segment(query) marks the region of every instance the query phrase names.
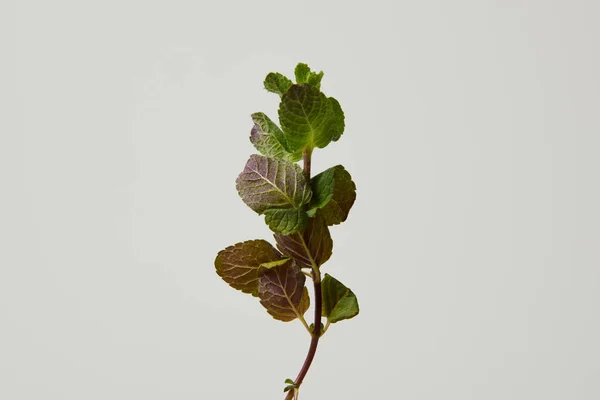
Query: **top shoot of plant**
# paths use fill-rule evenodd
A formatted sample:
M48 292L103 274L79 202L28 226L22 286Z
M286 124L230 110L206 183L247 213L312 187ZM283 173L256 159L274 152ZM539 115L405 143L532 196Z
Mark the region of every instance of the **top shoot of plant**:
M221 250L215 260L216 273L233 288L257 297L262 305L273 318L286 322L298 319L312 338L305 362L295 380L286 379L286 400L297 399L299 390L314 358L320 337L328 331L331 324L356 316L359 311L357 299L352 291L329 274L322 275L322 267L331 256L333 244L328 227L345 222L356 197L356 186L344 166L336 165L311 178L311 158L316 148L323 148L341 138L345 125L344 113L337 100L321 92L322 72L312 72L307 64L299 63L295 69L295 83L280 73L269 73L264 80L265 89L280 96L279 126L262 112L251 114L254 124L251 130L250 140L260 154L252 154L236 181L236 188L241 198L254 212L264 216L265 222L273 232L277 248L262 239L244 241ZM304 316L310 305L311 300L306 285L307 276L313 281L314 322L309 325ZM303 168L295 163L303 160ZM326 324L322 325L322 318L326 318Z

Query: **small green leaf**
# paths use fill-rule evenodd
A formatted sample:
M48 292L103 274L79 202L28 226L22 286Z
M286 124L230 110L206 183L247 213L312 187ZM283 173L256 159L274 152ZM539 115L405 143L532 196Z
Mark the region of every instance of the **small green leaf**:
M217 274L232 287L243 292L258 296L258 271L262 265L268 264L272 262L279 263L282 255L268 242L264 240L250 240L230 246L219 252L215 260L215 266Z
M340 138L344 131L345 125L345 116L343 111L338 101L332 97L328 98L330 105L333 112L332 122L330 128L332 132L332 141L336 141Z
M294 380L293 380L289 378L285 380L284 383L293 385L295 384Z
M329 128L333 121L333 109L327 97L317 89L307 84L292 85L289 90L283 95L279 108L279 117L287 146L289 151L297 151L307 147L317 147L322 148L332 141L334 131Z
M315 218L311 218L306 228L303 232L296 233L289 235L275 233L274 237L280 251L287 256L295 259L298 264L302 267L312 268L313 262L319 267L328 260L332 254L333 243L327 226L324 219L319 215Z
M294 72L296 80L298 84L308 83L308 80L311 73L311 71L308 65L304 63L299 63L296 67Z
M275 93L281 96L286 92L293 83L290 79L279 73L269 73L266 77L264 81L264 86L266 90L270 92Z
M313 323L311 323L309 327L309 329L312 331L310 332L314 332L315 328L315 324ZM319 324L321 325L320 331L322 334L324 330L324 326L323 323Z
M356 198L356 187L350 175L343 166L337 165L322 172L311 179L311 185L313 192L312 198L308 213L309 217L315 215L317 210L320 209L318 214L322 215L328 225L335 225L345 221Z
M311 74L309 75L307 83L311 86L320 89L320 87L321 81L324 75L323 71L322 71L318 73L311 72Z
M295 385L289 385L284 388L284 393L287 392L296 387Z
M267 309L268 313L276 319L286 322L291 321L305 313L309 306L310 301L308 295L305 285L306 276L301 271L294 261L290 259L284 264L270 268L260 268L259 275L258 294L262 305Z
M282 132L278 126L274 123L263 113L253 113L252 117L254 125L251 131L250 141L258 151L267 157L286 160L294 163L302 158L302 151L298 151L294 153L288 152L285 148L285 139Z
M287 161L270 158L259 155L251 155L244 169L236 181L236 187L241 198L250 208L259 214L263 214L266 210L274 208L280 209L291 208L299 209L311 199L311 191L303 171L298 165Z
M328 318L329 322L333 323L352 318L359 313L359 307L357 299L353 292L340 282L328 274L325 274L325 276L321 283L323 301L322 312L323 316Z
M286 209L268 209L264 212L265 216L265 222L272 231L280 233L283 235L289 235L300 231L304 229L308 222L308 217L305 211L301 209L291 208Z
M320 73L312 72L308 65L304 63L299 63L295 69L295 76L297 84L302 84L306 83L315 88L320 90L320 85L323 75L324 75L323 71L319 72Z

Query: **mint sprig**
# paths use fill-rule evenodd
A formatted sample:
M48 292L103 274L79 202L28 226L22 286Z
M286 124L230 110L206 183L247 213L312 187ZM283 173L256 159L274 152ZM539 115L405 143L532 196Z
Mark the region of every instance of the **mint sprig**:
M251 142L260 153L251 155L236 181L236 188L243 202L259 215L264 215L265 222L273 232L277 248L264 239L250 240L230 246L219 252L214 263L218 275L233 288L259 298L260 303L273 318L286 322L299 319L311 337L310 347L303 366L295 380L286 379L286 400L297 398L299 390L314 358L319 340L332 324L355 317L359 312L358 302L354 292L327 273L322 280L321 266L332 257L333 243L329 227L346 221L356 197L356 186L347 170L342 165L336 165L311 178L311 163L313 151L340 139L345 129L345 115L336 98L326 96L321 90L322 72L312 72L307 64L301 63L294 68L295 83L280 73L269 73L264 80L265 89L280 96L279 126L262 112L252 114ZM313 280L314 322L309 325L303 316L312 304L306 284L307 276ZM303 168L295 163L303 159Z

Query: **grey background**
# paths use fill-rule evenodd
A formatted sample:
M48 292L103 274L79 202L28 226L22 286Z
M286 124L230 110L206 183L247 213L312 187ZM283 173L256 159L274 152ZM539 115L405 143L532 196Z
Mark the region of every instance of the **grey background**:
M347 115L347 129L341 141L314 155L314 172L342 162L358 183L358 199L347 223L333 229L335 256L323 267L351 287L359 296L361 316L334 326L324 339L300 396L304 399L600 399L600 249L599 177L600 121L599 3L595 1L241 1L2 1L2 56L0 130L0 398L9 400L40 399L282 399L283 380L297 374L310 341L298 322L285 324L272 320L255 300L231 289L214 274L213 259L219 249L238 241L271 236L261 220L238 199L233 183L253 149L248 140L251 112L264 111L275 118L278 99L262 89L262 79L270 70L289 74L300 60L325 71L323 90L339 99Z

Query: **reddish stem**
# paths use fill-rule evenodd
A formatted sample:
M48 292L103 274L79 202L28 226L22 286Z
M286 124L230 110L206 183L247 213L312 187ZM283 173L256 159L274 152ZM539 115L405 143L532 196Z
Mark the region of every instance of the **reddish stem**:
M313 269L312 274L314 285L315 306L314 319L314 329L309 349L303 365L294 383L298 389L303 382L303 381L312 363L315 356L321 334L322 301L321 280L320 272L316 269ZM303 154L304 168L304 172L308 180L310 181L311 171L311 157L312 149L305 149ZM294 390L290 390L284 400L292 400L294 396Z

